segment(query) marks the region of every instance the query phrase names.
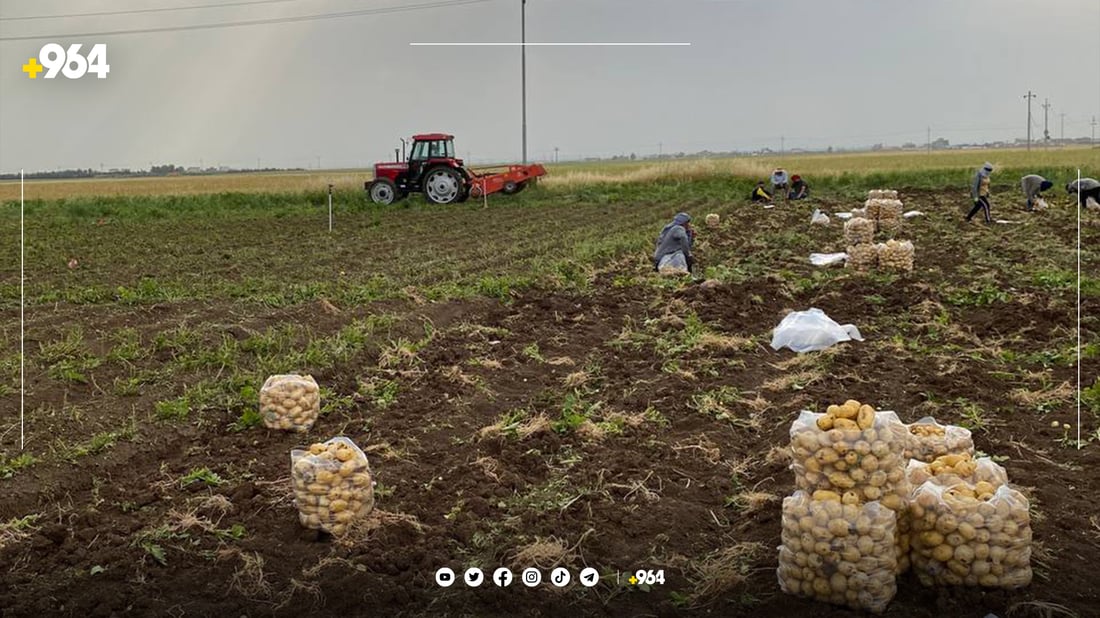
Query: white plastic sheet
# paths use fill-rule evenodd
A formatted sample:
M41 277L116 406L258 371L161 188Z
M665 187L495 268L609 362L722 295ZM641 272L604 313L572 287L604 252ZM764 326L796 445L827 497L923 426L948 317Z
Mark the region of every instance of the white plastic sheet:
M901 216L907 220L915 217L922 216L926 213L916 210L906 212Z
M776 350L786 347L797 353L824 350L837 343L852 340L862 341L863 339L857 327L852 324L841 325L830 318L819 308L812 308L806 311L792 312L787 315L774 330L771 347Z
M811 224L818 225L829 225L830 221L829 217L823 213L819 209L815 209L812 215L811 220Z
M817 266L828 266L842 263L848 258L848 254L844 252L837 253L811 253L809 259L811 264Z
M837 219L846 220L851 219L854 215L850 212L837 212L833 214Z

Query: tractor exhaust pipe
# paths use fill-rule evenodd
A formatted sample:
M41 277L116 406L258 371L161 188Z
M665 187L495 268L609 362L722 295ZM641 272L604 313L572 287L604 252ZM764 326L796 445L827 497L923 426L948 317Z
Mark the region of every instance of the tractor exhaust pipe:
M399 149L395 148L395 160L396 158L397 162L400 162L400 158L397 157L399 157L398 150Z
M400 138L402 146L401 147L401 159L399 159L399 162L407 160L406 153L406 141L404 138Z

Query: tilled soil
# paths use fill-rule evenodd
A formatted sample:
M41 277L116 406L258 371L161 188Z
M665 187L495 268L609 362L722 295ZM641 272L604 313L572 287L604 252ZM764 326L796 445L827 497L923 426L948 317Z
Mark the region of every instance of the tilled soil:
M712 287L621 285L610 270L597 276L586 293L530 289L507 303L484 300L364 307L321 318L313 311L268 310L241 317L231 305L194 303L157 310L130 309L106 318L78 308L58 308L65 319L156 329L178 320L247 326L311 319L317 332L334 332L351 320L383 309L402 313L410 333L427 317L437 334L408 364L382 372L401 385L395 402L387 406L360 395L342 415L322 417L306 437L256 428L235 433L222 422L151 423L134 439L74 462L43 461L4 480L0 521L41 514L27 533L0 540L0 616L65 615L460 615L480 616L593 615L847 616L856 613L781 594L775 576L781 500L795 489L784 450L791 421L799 412L852 398L898 412L905 422L933 413L941 422L964 422L964 401L986 411L974 433L977 450L1002 457L1011 480L1032 498L1035 580L1029 588L1015 591L923 588L911 574L902 577L887 616L1037 616L1052 603L1083 617L1100 607L1100 581L1088 565L1100 564L1098 446L1066 447L1052 421L1075 423L1073 403L1062 401L1042 415L1019 402L1022 375L1040 375L1042 384L1075 383L1076 367L1020 360L1006 366L988 347L1010 348L1016 360L1066 345L1076 327L1074 307L1024 295L979 306L950 309L950 331L934 318L948 302L940 286L961 279L957 257L928 243L918 257L921 270L885 284L849 272L804 290L776 274ZM300 528L289 492L289 450L342 433L367 450L376 479L377 508L362 530L343 540ZM859 326L867 340L804 357L766 347L771 330L788 310L812 307ZM518 579L508 588L437 587L433 573L446 565L460 574L469 566L512 568ZM314 375L339 393L354 393L366 375L380 375L375 347L351 361ZM574 584L561 591L545 582L553 566L598 568L604 580L592 590ZM100 427L121 423L152 400L146 395L90 410ZM724 338L669 351L661 342L681 341L691 314ZM666 582L644 589L625 583L631 572L663 568ZM181 485L177 480L201 465L218 473L226 483ZM543 569L543 585L533 590L518 583L519 570L532 566ZM551 426L571 404L591 419L577 426ZM35 390L48 401L80 396L42 381ZM706 393L726 393L719 415L699 403ZM739 237L727 229L712 240L714 254ZM906 340L956 343L923 351L906 347ZM519 410L520 427L501 428L501 415ZM1084 361L1083 375L1097 376L1100 361ZM930 210L938 196L915 194ZM1096 299L1086 298L1082 310L1095 313Z

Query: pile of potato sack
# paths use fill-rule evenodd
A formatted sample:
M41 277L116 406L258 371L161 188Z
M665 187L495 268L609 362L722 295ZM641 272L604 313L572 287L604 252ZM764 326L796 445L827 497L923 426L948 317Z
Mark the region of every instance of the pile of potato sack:
M291 451L291 481L300 523L307 528L320 530L338 536L346 534L352 525L366 517L374 507L373 480L368 460L362 450L350 439L340 436ZM305 432L312 428L320 412L320 394L317 382L310 376L289 374L269 376L259 392L260 410L265 426L271 429Z
M1005 588L1025 587L1031 582L1029 504L1025 496L1009 486L1005 469L987 457L975 458L972 437L966 428L940 424L928 417L906 426L893 411L876 411L872 406L852 400L828 407L825 413L803 412L790 428L792 464L797 490L783 501L781 538L777 574L780 587L785 593L881 614L897 592L896 577L911 569L924 586L960 585Z
M853 218L845 222L844 233L848 256L846 266L859 271L868 271L878 268L897 271L912 271L914 262L914 245L909 241L898 241L893 237L902 230L902 218L903 204L895 190L871 190L863 208L852 210ZM874 244L875 233L880 233L889 238L885 243Z

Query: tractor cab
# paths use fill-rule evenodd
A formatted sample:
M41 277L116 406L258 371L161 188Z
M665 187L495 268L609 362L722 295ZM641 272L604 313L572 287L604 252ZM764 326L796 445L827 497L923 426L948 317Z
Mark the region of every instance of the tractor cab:
M407 176L411 179L417 179L418 185L424 171L433 164L440 163L458 167L462 166L462 161L455 158L453 136L444 134L423 134L413 136L413 144L407 160L408 168Z

